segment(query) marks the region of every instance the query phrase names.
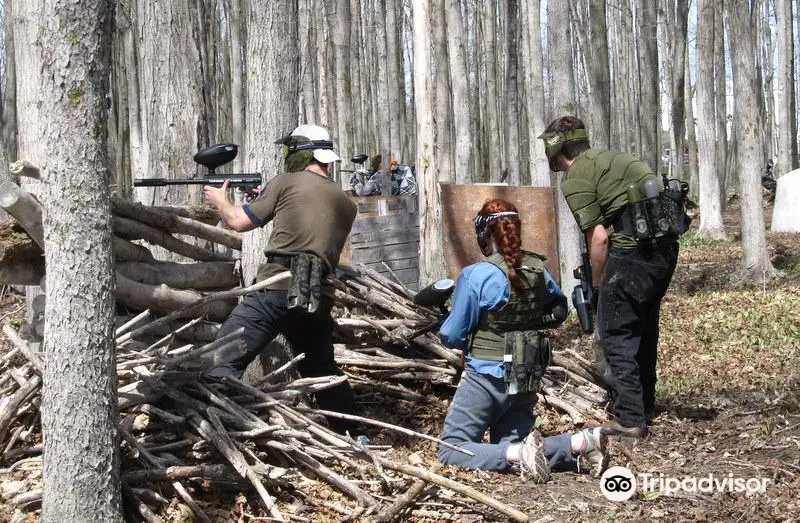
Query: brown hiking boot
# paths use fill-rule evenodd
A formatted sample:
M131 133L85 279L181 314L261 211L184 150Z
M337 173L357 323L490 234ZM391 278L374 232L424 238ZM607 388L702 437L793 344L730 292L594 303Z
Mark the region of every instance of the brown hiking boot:
M644 439L648 436L649 430L647 426L641 427L628 427L621 424L616 420L611 420L602 425L602 431L604 435L640 439Z

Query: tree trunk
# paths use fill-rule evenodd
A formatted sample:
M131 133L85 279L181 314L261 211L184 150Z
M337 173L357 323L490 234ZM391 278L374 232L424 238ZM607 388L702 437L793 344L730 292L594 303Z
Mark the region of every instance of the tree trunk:
M470 102L470 84L465 51L465 31L460 4L460 0L445 0L446 20L450 81L452 89L453 118L455 143L454 152L454 158L455 182L461 184L472 183L472 157L473 149L472 122Z
M667 0L667 25L669 29L670 53L668 59L668 67L670 72L671 96L671 125L673 150L671 156L672 167L674 176L683 178L683 166L682 161L685 144L685 103L684 98L685 67L688 19L688 0Z
M688 174L687 178L689 182L689 190L688 197L693 201L698 201L699 195L699 175L697 163L697 137L693 105L693 89L690 81L686 81L684 86L686 105L685 111L687 124L686 125L686 145L687 153L685 169ZM686 79L690 78L689 63L688 59L684 61L685 73Z
M270 2L263 4L249 4L246 67L248 73L248 96L245 115L246 142L248 147L244 168L249 172L261 171L268 180L283 171L283 158L278 147L274 145L275 139L291 131L298 124L298 106L300 70L299 57L297 3ZM258 266L265 262L263 252L271 228L266 227L244 234L242 250L243 273L246 285L254 280ZM341 146L337 142L336 147L341 151Z
M385 120L389 133L388 151L402 163L408 163L402 156L407 152L404 148L405 128L404 114L405 94L405 73L403 55L401 47L402 41L401 36L403 15L402 3L397 0L386 0L386 34L388 85L388 92L389 112ZM387 168L391 160L387 159Z
M697 131L699 190L700 224L698 233L704 237L725 238L722 216L719 173L725 171L717 166L716 141L716 117L714 107L714 19L717 14L714 0L698 0L696 93L697 97Z
M574 116L576 108L574 85L572 74L572 54L571 47L572 35L568 13L563 7L549 1L548 6L548 27L559 27L560 31L548 31L548 45L550 53L550 66L551 88L555 114L553 118L569 114ZM556 204L558 215L559 247L561 287L565 289L572 289L577 283L572 270L580 264L581 255L582 235L561 191L560 183L557 187Z
M122 521L117 433L116 372L113 329L114 313L109 177L107 149L107 113L105 105L96 101L106 99L109 87L111 38L109 2L91 1L67 5L55 0L44 1L40 19L41 30L38 48L44 58L41 74L41 108L46 117L42 136L48 145L48 154L40 165L50 184L68 190L54 191L45 201L44 237L47 274L44 386L41 414L44 443L42 522L85 521Z
M434 70L430 73L433 75L435 107L434 117L436 137L434 155L437 159L439 172L439 180L443 182L451 182L455 180L453 169L453 142L452 138L453 124L453 117L452 90L450 84L450 78L447 42L447 34L445 24L445 9L444 0L431 0L432 15L431 20L433 35L432 41L434 57L432 61Z
M794 72L793 67L794 61L792 0L777 0L777 34L778 44L777 58L779 64L777 86L775 93L775 121L778 133L778 141L776 155L775 173L779 176L784 173L791 171L794 167L792 160L792 144L795 140L792 130L792 119L796 118L791 101L795 98L794 83Z
M0 115L0 137L2 141L0 153L0 182L12 179L7 169L7 164L17 160L17 154L16 137L17 133L16 84L16 71L14 42L13 5L13 1L5 0L3 7L3 22L5 53L4 85L2 87L2 96L0 96Z
M232 134L233 143L240 144L246 152L250 145L245 143L245 122L246 82L242 80L248 77L244 64L245 60L245 46L243 37L246 32L246 21L241 0L225 0L225 10L228 17L228 26L230 37L230 50L231 112ZM238 172L243 172L245 159L243 154L234 160L233 167Z
M586 51L588 55L588 74L590 78L592 117L591 133L592 146L604 148L610 147L610 138L611 120L610 116L611 102L608 33L606 22L606 0L590 0L590 46Z
M733 2L725 2L725 14L730 46L735 105L734 110L734 121L739 122L737 137L737 159L741 204L743 262L742 283L763 284L774 271L768 257L760 180L760 174L764 159L764 152L761 146L761 131L757 105L752 102L757 99L759 88L756 76L756 24L752 13Z
M419 256L419 288L444 276L446 272L441 246L444 242L442 229L441 192L438 177L438 164L433 154L435 135L433 124L430 118L421 117L417 119L416 169L418 184L420 249ZM419 115L431 115L433 107L433 90L431 74L431 53L430 2L426 0L413 0L413 11L414 66L413 71L415 112Z
M502 162L499 111L500 87L496 73L497 69L497 35L498 29L496 9L496 1L481 2L481 14L484 31L482 41L485 71L483 99L485 110L485 118L483 128L487 153L486 158L489 181L494 182L500 182L502 175Z
M132 7L133 50L129 49L133 76L128 80L137 84L129 89L130 96L139 96L130 109L131 127L137 127L139 143L135 143L133 130L131 134L131 155L132 169L135 177L152 177L185 178L198 171L192 158L199 145L207 145L207 121L202 113L204 77L200 67L202 39L198 26L199 22L192 14L197 6L189 0L176 0L166 3L156 0L139 0ZM182 203L201 200L200 187L171 186L164 188L136 188L135 193L138 200L150 205L158 203Z
M636 26L638 37L639 53L638 78L641 101L638 112L640 130L641 160L656 170L660 164L662 148L659 139L659 130L661 126L660 93L658 63L658 49L657 40L658 34L656 1L637 2L637 13Z
M716 115L716 134L717 138L716 149L716 159L721 185L721 193L723 209L727 202L726 188L733 163L730 159L731 151L729 151L728 126L727 91L726 84L727 80L725 42L723 18L723 0L714 0L716 15L714 21L714 78L715 84L714 88Z
M521 184L520 169L519 109L518 84L518 51L519 47L518 22L520 12L518 0L508 0L506 18L507 28L505 41L506 45L506 61L504 103L505 110L504 115L505 156L504 169L506 173L506 182L510 185L517 186Z
M549 165L541 143L537 138L544 130L547 124L544 118L544 107L543 55L541 41L541 6L539 0L530 0L521 3L522 13L522 65L524 89L524 105L526 113L528 126L526 134L529 145L529 161L528 165L530 184L534 186L547 187L551 185Z

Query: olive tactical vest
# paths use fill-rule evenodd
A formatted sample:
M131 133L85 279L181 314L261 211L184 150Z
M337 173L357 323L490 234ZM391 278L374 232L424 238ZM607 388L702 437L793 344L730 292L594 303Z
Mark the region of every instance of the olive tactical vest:
M519 293L511 284L508 302L498 311L490 311L482 315L477 327L472 334L469 345L469 352L472 357L485 360L502 361L505 350L505 333L513 331L527 331L540 329L542 325L543 307L546 295L546 280L544 274L545 268L543 263L546 258L535 253L522 251L521 267L515 269L526 289L526 293ZM508 278L508 267L501 253L495 253L484 260L497 266Z

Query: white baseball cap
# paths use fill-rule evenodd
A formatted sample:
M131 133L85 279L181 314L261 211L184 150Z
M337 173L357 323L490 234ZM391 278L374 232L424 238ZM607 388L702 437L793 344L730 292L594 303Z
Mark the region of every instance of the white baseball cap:
M320 126L309 124L303 124L294 129L291 133L281 138L274 143L278 144L282 144L288 147L287 153L294 152L301 150L312 150L314 158L320 163L327 164L341 160L339 156L333 151L333 143L327 130ZM308 140L307 142L292 140L293 137L302 137Z

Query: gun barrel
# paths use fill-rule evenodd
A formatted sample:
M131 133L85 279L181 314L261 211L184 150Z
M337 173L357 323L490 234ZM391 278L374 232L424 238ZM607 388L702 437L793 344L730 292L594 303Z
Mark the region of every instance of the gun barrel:
M199 178L176 179L158 178L135 178L133 184L136 187L159 187L173 185L221 185L228 179L231 186L248 185L260 185L262 181L261 173L243 173L241 174L217 174L213 176L207 176Z

